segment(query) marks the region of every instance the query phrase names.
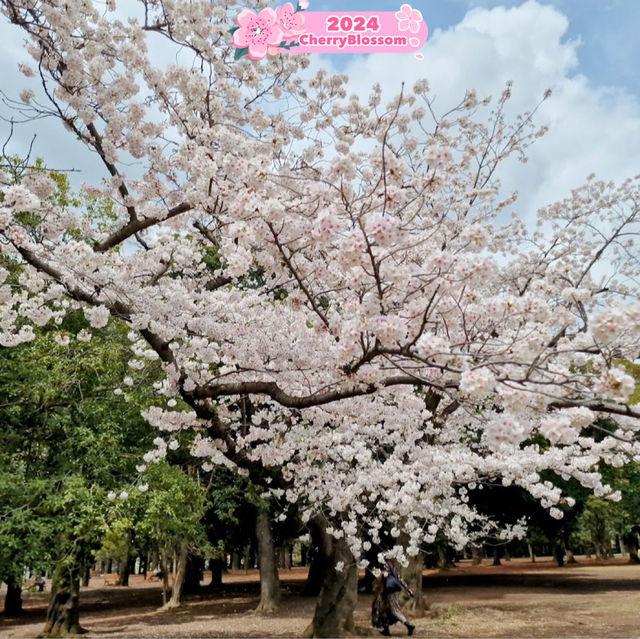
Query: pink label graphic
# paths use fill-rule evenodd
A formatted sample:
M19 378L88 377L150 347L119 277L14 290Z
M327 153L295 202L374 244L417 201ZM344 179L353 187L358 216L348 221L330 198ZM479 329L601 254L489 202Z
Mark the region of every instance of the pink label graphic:
M374 53L378 52L409 53L418 51L427 41L428 28L420 12L405 3L397 12L354 12L344 11L322 12L305 11L309 1L300 0L295 8L292 3L287 3L274 9L268 8L256 13L249 10L242 11L237 18L237 26L231 30L237 58L247 55L253 59L261 59L268 54L273 55L283 53Z

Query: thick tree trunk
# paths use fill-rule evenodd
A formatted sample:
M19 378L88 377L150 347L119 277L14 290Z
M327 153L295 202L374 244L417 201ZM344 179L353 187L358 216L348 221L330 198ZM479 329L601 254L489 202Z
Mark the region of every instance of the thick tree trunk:
M250 545L246 545L243 552L243 557L242 559L243 567L245 574L247 574L250 567L251 546Z
M562 544L556 543L553 548L553 555L556 562L559 567L564 566L564 548Z
M280 603L281 593L269 511L265 509L258 508L256 520L256 535L258 550L258 561L259 565L261 598L255 612L261 614L272 614L277 610Z
M210 585L210 587L214 588L218 588L222 586L222 579L223 569L225 568L225 564L224 560L220 559L210 559L210 567L212 575Z
M373 585L375 580L375 576L371 569L368 567L363 576L360 580L359 578L358 587L358 592L361 593L371 594L373 591Z
M290 543L287 543L282 546L282 568L285 570L291 570L292 560L292 548Z
M640 564L640 558L638 555L638 542L635 533L631 533L624 536L624 542L627 548L629 555L629 564Z
M471 553L472 565L480 565L482 562L482 549L480 545L476 544L471 544Z
M500 548L501 547L498 546L494 547L493 555L493 559L492 566L501 566L500 552Z
M316 606L313 620L303 635L309 638L344 637L351 636L355 633L355 628L353 615L357 602L357 590L358 572L354 558L344 538L340 539L335 539L327 535L328 539L324 546L329 552L325 555L326 569L322 588Z
M162 575L162 599L163 607L167 606L167 601L169 590L168 570L168 566L167 553L165 549L162 549L159 554L160 568Z
M129 583L130 569L130 563L127 557L119 562L118 569L118 585L128 587Z
M448 570L456 566L449 556L448 547L440 545L439 544L437 548L438 558L438 565L439 569L444 570Z
M234 570L240 570L241 564L241 555L237 551L233 551L231 555L231 569Z
M204 561L202 557L190 554L189 553L187 561L186 573L183 591L184 594L196 594L200 592Z
M83 568L82 585L84 587L88 587L90 582L91 572L91 566L88 561Z
M4 604L4 615L8 617L17 617L24 614L22 603L22 589L20 584L14 577L10 577L6 580L7 588Z
M530 559L532 563L535 563L536 559L536 558L533 546L532 544L528 544L528 548Z
M79 599L81 564L77 559L71 565L67 564L58 567L54 574L49 604L46 617L45 626L40 636L47 637L64 637L76 635L86 632L79 624Z
M144 575L146 580L146 574L148 569L149 561L149 557L148 553L143 551L140 557L140 561L138 573Z
M171 593L171 597L164 607L170 609L180 607L182 603L182 596L186 573L187 559L187 546L185 542L182 542L176 554L174 566L175 568Z
M629 564L640 564L640 558L638 554L638 546L631 544L626 544L629 552Z
M428 608L423 595L423 556L420 552L416 557L409 557L409 565L405 568L400 569L401 575L413 592L415 597L411 597L403 590L399 595L399 600L404 611L410 616L416 618L420 618L425 616L425 612Z
M323 585L327 568L327 558L331 552L331 538L325 533L323 525L319 523L319 519L310 521L311 546L309 553L310 561L308 575L302 592L303 596L317 596L319 595Z

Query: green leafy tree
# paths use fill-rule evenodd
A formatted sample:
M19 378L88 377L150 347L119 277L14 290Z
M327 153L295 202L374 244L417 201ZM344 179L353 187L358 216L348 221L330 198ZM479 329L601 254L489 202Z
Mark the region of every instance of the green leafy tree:
M175 556L175 567L174 580L170 599L164 602L167 608L180 606L189 553L211 555L214 551L208 540L203 522L207 509L207 494L206 487L194 472L184 472L182 467L162 461L151 465L145 475L145 481L149 487L148 491L132 495L125 507L128 510L137 510L135 532L136 536L150 545L158 549L165 582L163 592L167 591L168 564L169 558Z
M134 399L127 402L114 392L128 371L123 350L126 336L120 326L113 324L103 329L87 344L75 338L88 325L79 313L68 318L57 330L70 338L66 346L45 327L35 341L10 349L0 349L0 415L3 425L0 435L0 484L8 486L0 503L0 537L12 551L0 553L0 576L18 586L26 568L37 571L47 569L53 572L53 586L45 633L52 635L80 632L78 612L79 578L103 534L108 507L107 493L136 476L135 465L150 444L152 433L140 415L140 404ZM14 552L17 540L21 540L21 548Z

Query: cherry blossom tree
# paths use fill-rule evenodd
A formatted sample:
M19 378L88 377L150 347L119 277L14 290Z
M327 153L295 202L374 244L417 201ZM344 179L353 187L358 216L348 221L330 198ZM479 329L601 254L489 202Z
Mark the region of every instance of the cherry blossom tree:
M334 540L331 569L309 634L330 637L350 629L354 598L348 595L337 608L327 602L353 587L356 566L370 537L375 543L383 530L409 541L389 549L389 556L412 557L440 531L460 546L490 525L468 505L467 487L495 478L525 487L558 517L562 494L538 475L544 468L577 479L600 495L616 498L596 470L601 459L616 464L639 455L635 435L640 411L627 404L635 383L619 361L637 358L640 327L637 250L639 179L613 185L591 178L565 200L540 210L533 226L512 213L516 195L501 195L498 169L508 158L525 159L526 148L544 131L533 126L534 111L508 118L509 85L497 100L479 99L472 90L448 111L438 111L425 80L383 104L381 87L374 86L366 102L349 94L346 76L309 72L307 57L287 54L235 61L230 26L247 6L209 2L45 0L0 0L5 17L26 32L29 61L20 65L28 83L14 107L26 118L53 117L100 158L105 178L83 187L87 197L110 204L111 215L97 219L51 198L56 186L42 169L24 170L17 180L4 179L0 224L3 256L25 264L19 287L0 286L0 342L5 348L34 338L33 325L59 324L68 312L81 308L95 329L114 318L129 323L133 372L159 359L166 377L156 388L167 407L149 407L144 418L165 433L193 427L201 434L192 452L206 463L230 464L271 490L272 498L298 503L308 521L320 516ZM601 415L615 416L620 429L596 441L581 432ZM146 461L164 455L160 444ZM175 409L180 397L192 410Z

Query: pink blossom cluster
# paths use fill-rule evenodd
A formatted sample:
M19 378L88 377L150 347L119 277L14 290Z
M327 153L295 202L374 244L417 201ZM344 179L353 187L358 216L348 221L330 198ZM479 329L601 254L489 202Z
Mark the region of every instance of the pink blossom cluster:
M482 399L493 393L496 383L495 377L489 369L485 368L479 368L462 372L460 377L459 388L461 392L471 397Z
M576 441L579 435L579 431L575 426L569 416L565 414L556 414L542 419L539 428L539 432L553 444L570 444Z
M427 148L425 156L430 168L435 169L448 166L452 159L452 154L450 149L448 148L436 145L432 145Z
M497 449L504 444L513 447L519 446L522 442L529 435L529 431L524 424L508 415L505 414L493 417L484 428L484 437L489 447L493 449Z
M391 215L378 215L370 218L367 222L367 231L370 237L374 239L377 245L381 247L387 247L391 246L400 240L402 236L402 230L400 222L397 218Z
M329 243L335 240L341 228L342 222L339 217L328 212L321 214L314 223L311 233L312 236L319 246Z
M603 345L608 344L621 337L624 333L638 331L640 327L640 306L635 305L624 308L618 306L610 308L595 315L591 323L591 333L598 343Z
M597 381L595 387L597 392L604 398L611 400L622 402L627 401L635 389L636 385L635 379L622 369L615 367L607 370Z
M395 316L390 316L378 315L370 320L371 331L379 340L382 345L388 347L399 346L406 338L407 330L406 321L399 317Z

